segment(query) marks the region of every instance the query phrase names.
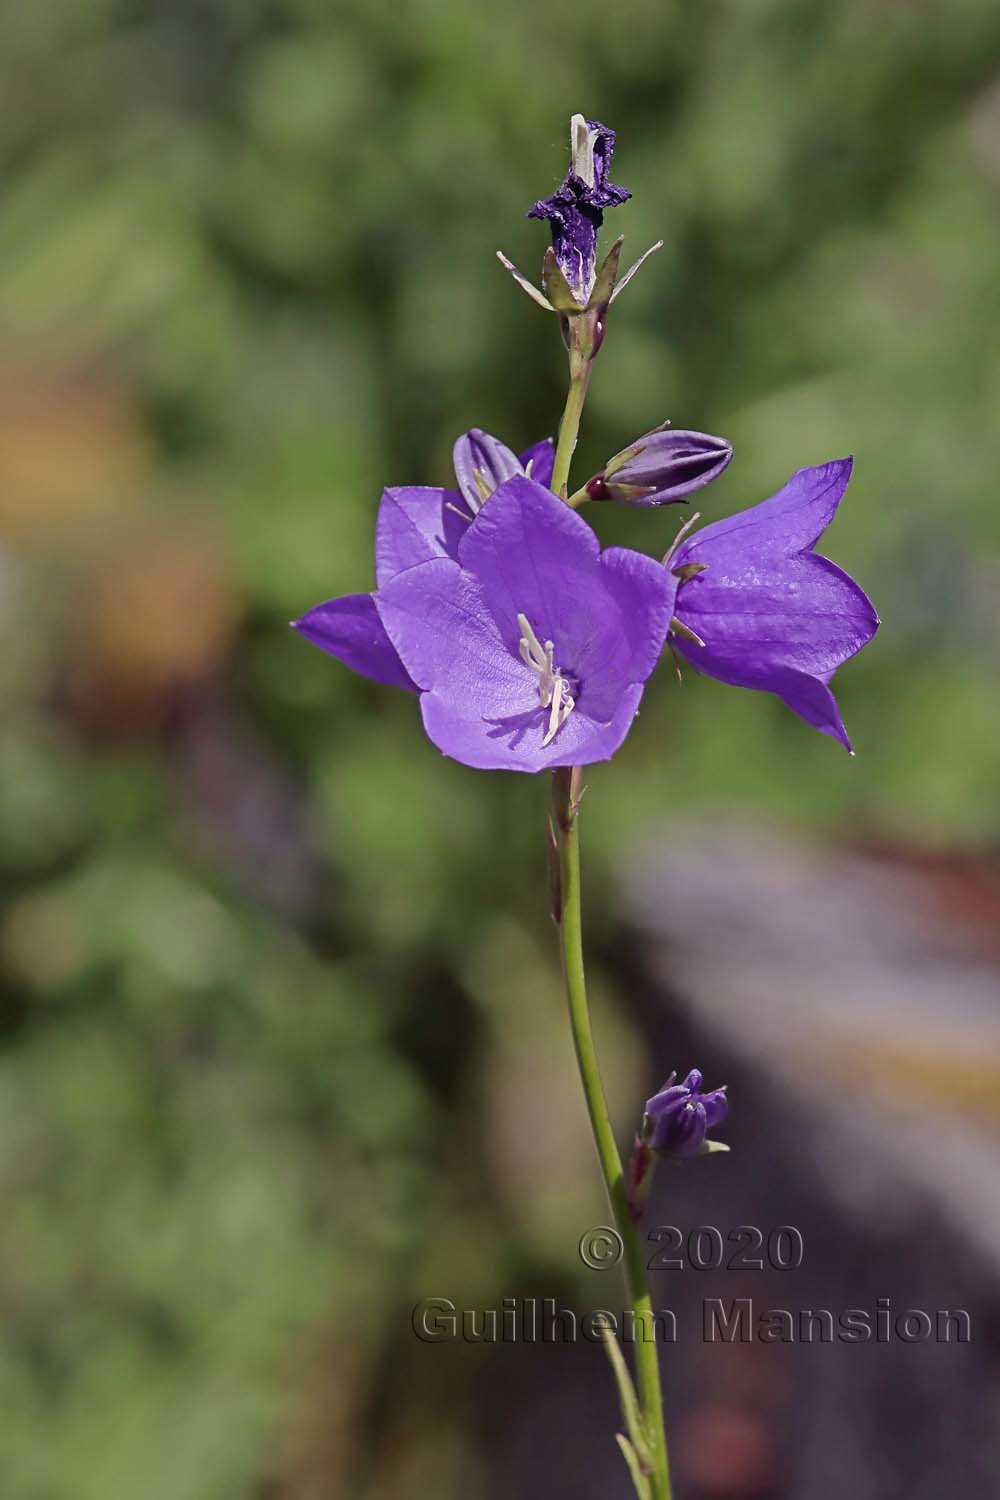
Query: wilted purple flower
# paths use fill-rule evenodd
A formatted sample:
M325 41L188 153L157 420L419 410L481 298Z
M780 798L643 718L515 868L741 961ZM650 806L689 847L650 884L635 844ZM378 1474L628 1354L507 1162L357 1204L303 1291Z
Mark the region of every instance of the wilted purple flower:
M689 1156L699 1154L703 1149L706 1133L724 1120L728 1111L728 1105L725 1087L706 1092L702 1091L703 1075L698 1069L692 1069L681 1084L674 1084L676 1074L672 1074L666 1085L646 1103L643 1137L653 1151L673 1156Z
M629 191L610 182L609 175L616 137L613 131L578 114L571 119L571 164L563 184L549 197L536 203L528 215L550 221L555 258L576 301L586 307L595 280L597 240L605 209L625 202L631 195Z
M654 560L620 547L602 551L594 532L573 510L527 477L506 480L483 507L458 541L457 561L444 555L397 573L375 594L375 607L394 649L421 693L421 709L427 734L444 754L472 767L530 772L609 759L620 746L637 712L644 685L660 655L673 609L676 582Z
M420 486L388 488L384 491L376 523L376 581L380 587L401 570L436 557L456 558L459 541L483 503L504 478L527 473L540 484L548 486L552 476L553 446L549 438L535 444L518 458L502 442L475 428L457 440L453 454L459 490ZM381 683L418 692L385 631L370 592L334 598L314 608L293 624L305 637L355 671Z
M833 517L849 481L853 461L849 458L797 471L777 494L757 506L713 524L680 543L666 561L679 583L673 639L677 648L697 669L726 683L774 693L808 723L852 750L829 682L837 668L871 640L880 622L870 601L860 587L836 565L812 550Z
M585 487L591 499L616 501L631 504L657 506L684 500L722 473L732 459L732 446L726 439L690 430L674 430L665 425L649 433L613 457L602 472L594 476Z

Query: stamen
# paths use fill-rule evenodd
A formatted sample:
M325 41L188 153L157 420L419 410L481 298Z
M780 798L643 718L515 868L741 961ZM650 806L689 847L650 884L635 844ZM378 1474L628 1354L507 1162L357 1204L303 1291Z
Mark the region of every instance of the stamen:
M550 742L559 726L559 717L562 698L563 686L561 678L557 678L554 682L549 720L547 732L543 739L543 747Z
M543 739L543 746L548 745L575 707L575 701L554 661L554 644L551 640L541 643L525 615L519 613L516 621L521 632L519 648L521 658L538 679L539 706L550 710L547 731Z

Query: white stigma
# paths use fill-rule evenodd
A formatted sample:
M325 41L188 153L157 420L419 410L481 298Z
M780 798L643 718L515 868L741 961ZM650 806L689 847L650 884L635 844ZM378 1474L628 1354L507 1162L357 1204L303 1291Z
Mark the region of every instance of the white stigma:
M538 676L538 689L540 706L550 710L547 731L542 742L543 746L548 745L574 709L575 703L558 668L554 664L554 644L550 639L542 645L524 614L519 613L516 619L521 632L520 645L520 654L523 661Z

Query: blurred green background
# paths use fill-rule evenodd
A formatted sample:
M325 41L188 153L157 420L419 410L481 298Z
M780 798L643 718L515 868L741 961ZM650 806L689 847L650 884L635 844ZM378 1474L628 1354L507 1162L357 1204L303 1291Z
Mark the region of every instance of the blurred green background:
M565 362L556 329L497 266L498 246L533 276L547 233L523 213L563 177L568 117L578 109L619 131L615 175L635 196L613 219L633 258L661 235L666 243L618 304L594 380L575 472L581 480L622 444L664 419L730 436L737 458L699 505L710 518L765 498L797 467L854 452L855 480L825 547L874 595L884 629L837 683L856 761L770 699L662 671L618 760L590 774L585 833L591 932L599 954L615 940L612 868L651 815L726 805L847 836L988 849L997 842L998 628L1000 13L990 0L720 0L717 4L520 0L487 11L449 0L94 0L4 5L0 158L0 1265L0 1474L9 1500L224 1500L475 1493L490 1456L476 1451L469 1370L413 1355L408 1307L436 1291L487 1303L540 1266L574 1297L578 1230L605 1217L572 1074L544 893L542 779L477 773L446 761L424 740L413 700L354 677L288 631L287 621L325 597L370 586L373 514L385 483L447 483L456 434L481 425L519 449L555 429ZM595 965L596 999L616 1113L626 1124L651 1079L627 1019L613 962ZM678 515L600 512L602 536L662 553Z

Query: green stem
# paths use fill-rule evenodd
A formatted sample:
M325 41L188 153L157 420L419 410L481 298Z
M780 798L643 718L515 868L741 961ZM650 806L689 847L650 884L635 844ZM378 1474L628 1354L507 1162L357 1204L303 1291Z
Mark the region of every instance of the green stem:
M578 815L581 790L580 768L556 770L553 777L552 831L558 863L558 885L553 909L558 922L572 1036L591 1125L615 1224L623 1244L626 1291L635 1316L637 1381L645 1434L651 1458L653 1495L659 1500L671 1500L660 1378L652 1304L645 1270L643 1249L630 1211L622 1165L610 1120L595 1048L586 993L583 950Z
M556 769L553 776L551 832L553 915L559 928L563 967L573 1043L599 1161L615 1223L622 1242L627 1296L635 1317L637 1384L653 1500L672 1500L654 1319L642 1248L630 1210L622 1165L608 1112L592 1033L586 990L583 950L578 819L582 783L580 767ZM567 501L569 471L578 436L595 351L593 332L573 322L569 329L570 383L558 436L552 479L552 489ZM580 503L579 493L567 503Z
M578 360L571 357L571 379L563 414L560 424L551 484L553 490L563 498L567 498L569 471L578 436L581 418L589 383L591 360Z

